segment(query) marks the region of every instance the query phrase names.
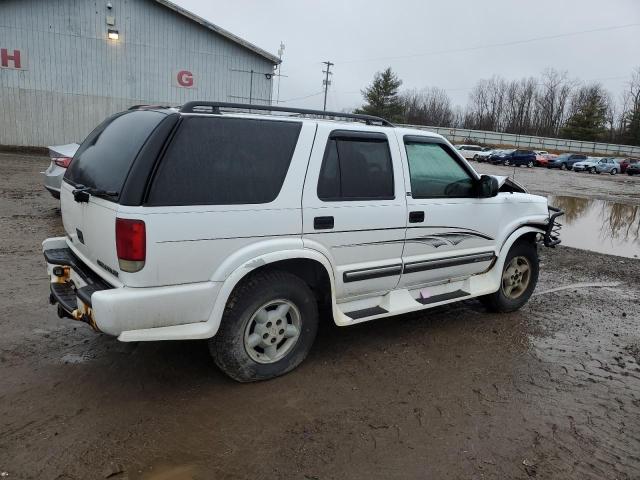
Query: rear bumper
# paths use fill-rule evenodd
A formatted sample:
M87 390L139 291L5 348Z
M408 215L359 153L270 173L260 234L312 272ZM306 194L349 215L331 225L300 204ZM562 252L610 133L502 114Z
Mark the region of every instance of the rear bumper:
M136 331L178 326L208 321L222 282L203 282L179 285L138 288L112 286L96 272L90 268L67 247L65 237L47 239L43 244L43 249L51 284L50 302L58 306L58 315L87 323L96 330L125 339L132 337L131 333Z

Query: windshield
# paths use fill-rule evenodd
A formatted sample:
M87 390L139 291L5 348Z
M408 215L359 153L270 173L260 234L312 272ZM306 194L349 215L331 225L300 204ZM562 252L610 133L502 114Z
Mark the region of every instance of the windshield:
M138 110L114 115L106 120L90 133L78 149L63 179L75 186L81 185L103 191L119 193L122 187L135 158L152 131L166 115L159 112Z
M555 160L560 160L567 159L569 158L571 154L565 153L566 154L562 154L555 158Z

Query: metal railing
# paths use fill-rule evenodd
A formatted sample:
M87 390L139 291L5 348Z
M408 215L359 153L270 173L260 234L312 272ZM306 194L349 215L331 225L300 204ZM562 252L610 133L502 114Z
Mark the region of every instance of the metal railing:
M555 150L565 152L573 152L617 156L627 156L640 157L640 146L636 146L572 140L564 139L513 134L457 128L416 125L397 125L401 126L431 131L446 137L451 143L470 143L474 142L489 145L501 145L538 150Z

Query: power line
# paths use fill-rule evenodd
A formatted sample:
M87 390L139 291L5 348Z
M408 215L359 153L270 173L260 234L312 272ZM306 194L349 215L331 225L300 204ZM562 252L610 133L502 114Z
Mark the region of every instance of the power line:
M522 44L545 40L561 38L591 33L615 30L640 26L640 23L633 23L631 24L619 25L565 33L559 34L536 37L525 39L499 43L476 46L420 53L396 56L392 56L350 60L338 61L337 64L345 64L365 62L385 60L404 59L443 54L456 53L471 51Z
M331 83L329 79L329 76L333 74L330 70L330 68L335 64L329 61L324 61L326 62L321 62L326 65L326 70L323 70L323 73L325 73L325 80L323 81L324 91L324 104L323 111L326 111L327 96L328 88Z
M294 101L301 100L313 97L324 93L324 89L320 91L312 94L300 97L293 98L279 101L279 103L284 103Z

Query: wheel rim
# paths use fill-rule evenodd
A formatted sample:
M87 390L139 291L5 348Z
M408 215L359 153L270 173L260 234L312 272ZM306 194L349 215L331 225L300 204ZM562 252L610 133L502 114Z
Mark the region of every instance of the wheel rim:
M559 167L563 170L567 170L565 169L567 168L565 164L561 164L561 167Z
M502 277L502 289L503 293L507 298L516 299L520 297L527 289L530 283L531 271L531 266L529 261L526 257L518 256L513 258L505 268Z
M533 163L534 162L529 162L528 165L529 168L532 168L534 166Z
M276 363L290 352L299 339L301 330L301 316L297 307L288 300L278 299L264 304L254 312L246 327L244 337L244 347L251 359L262 364Z
M617 174L617 170L615 169L614 168L611 172L611 175L615 175Z

